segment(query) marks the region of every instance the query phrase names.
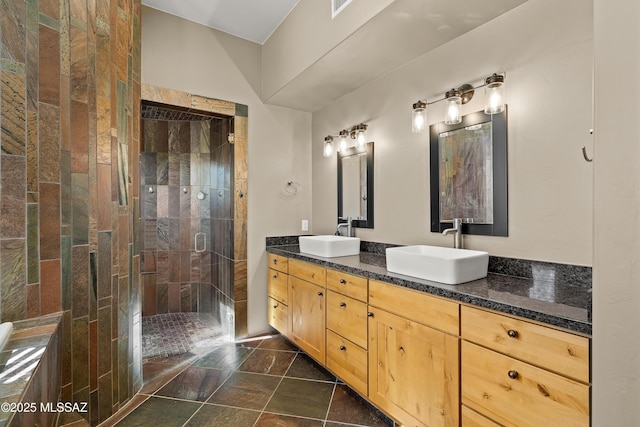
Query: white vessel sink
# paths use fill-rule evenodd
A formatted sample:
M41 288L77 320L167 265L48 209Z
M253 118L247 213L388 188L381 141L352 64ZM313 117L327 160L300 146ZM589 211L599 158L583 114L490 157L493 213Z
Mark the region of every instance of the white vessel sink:
M319 236L299 236L299 242L300 252L323 257L337 257L354 255L358 255L360 251L360 238L329 235L321 235Z
M448 284L458 284L486 277L487 273L489 256L487 252L471 250L439 247L424 245L415 245L402 247L386 248L387 271L418 278Z

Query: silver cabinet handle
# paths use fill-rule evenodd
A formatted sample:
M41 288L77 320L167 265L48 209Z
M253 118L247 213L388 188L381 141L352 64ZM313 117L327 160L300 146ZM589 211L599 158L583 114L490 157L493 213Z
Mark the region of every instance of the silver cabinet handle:
M199 232L194 234L194 249L196 253L201 253L205 251L206 249L206 234L201 232ZM201 248L200 246L199 248L198 242L199 238L201 238L202 244Z

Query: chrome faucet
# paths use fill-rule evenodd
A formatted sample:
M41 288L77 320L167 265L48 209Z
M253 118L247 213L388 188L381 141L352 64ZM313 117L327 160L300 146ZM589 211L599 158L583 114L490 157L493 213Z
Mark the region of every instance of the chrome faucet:
M442 234L445 235L452 233L455 233L454 240L454 248L462 249L463 247L462 223L462 218L453 218L453 228L450 228L443 230Z
M338 220L346 220L346 222L340 223L338 223L335 234L338 235L343 235L340 230L343 227L347 227L347 232L346 236L350 237L354 237L354 230L352 224L352 217L346 217L348 218L339 217Z

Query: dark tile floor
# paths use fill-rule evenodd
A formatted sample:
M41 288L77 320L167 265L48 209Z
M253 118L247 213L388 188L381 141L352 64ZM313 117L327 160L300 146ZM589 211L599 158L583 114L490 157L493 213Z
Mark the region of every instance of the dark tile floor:
M393 426L393 422L283 338L275 335L237 344L233 343L218 345L206 354L189 352L184 354L146 361L143 366L144 386L126 407L101 425L105 427L158 426L274 427L298 426L302 427Z

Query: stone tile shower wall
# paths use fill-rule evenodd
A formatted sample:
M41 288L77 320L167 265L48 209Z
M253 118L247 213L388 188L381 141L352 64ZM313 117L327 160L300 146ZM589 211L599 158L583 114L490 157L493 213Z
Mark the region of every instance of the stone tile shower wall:
M228 202L231 216L227 219L225 207L223 214L212 209L212 230L223 235L223 240L215 240L220 243L213 244L212 281L215 292L212 296L213 303L219 305L223 295L231 298L230 305L233 314L235 337L246 337L248 333L247 322L248 297L247 276L247 210L248 196L247 192L248 166L248 109L246 105L201 96L164 88L142 84L142 97L144 102L158 103L178 107L179 111L199 113L206 112L216 115L232 117L234 138L234 144L221 144L218 154L212 145L212 169L214 164L217 171L224 170L229 172L228 181L230 186L226 186L226 174L221 175L225 181L221 188L213 189L210 195L212 204L215 197L224 197L229 194ZM214 141L219 137L221 142L226 137L227 129L214 127L211 134ZM219 157L230 156L233 166L229 169L216 166L221 161ZM222 135L215 137L216 128ZM217 172L211 176L220 176ZM153 286L145 283L144 287Z
M230 119L208 117L208 120L188 121L143 119L143 152L140 157L141 183L141 231L143 287L143 316L173 312L212 313L229 334L233 332L228 320L228 313L232 313L233 279L233 237L232 180L233 152L228 141Z
M88 413L70 413L60 416L59 424L83 420L95 426L128 401L139 388L141 380L140 331L140 267L136 235L139 215L137 161L139 151L140 99L140 0L0 0L0 179L0 315L2 321L20 320L63 311L61 370L61 401L87 402Z

